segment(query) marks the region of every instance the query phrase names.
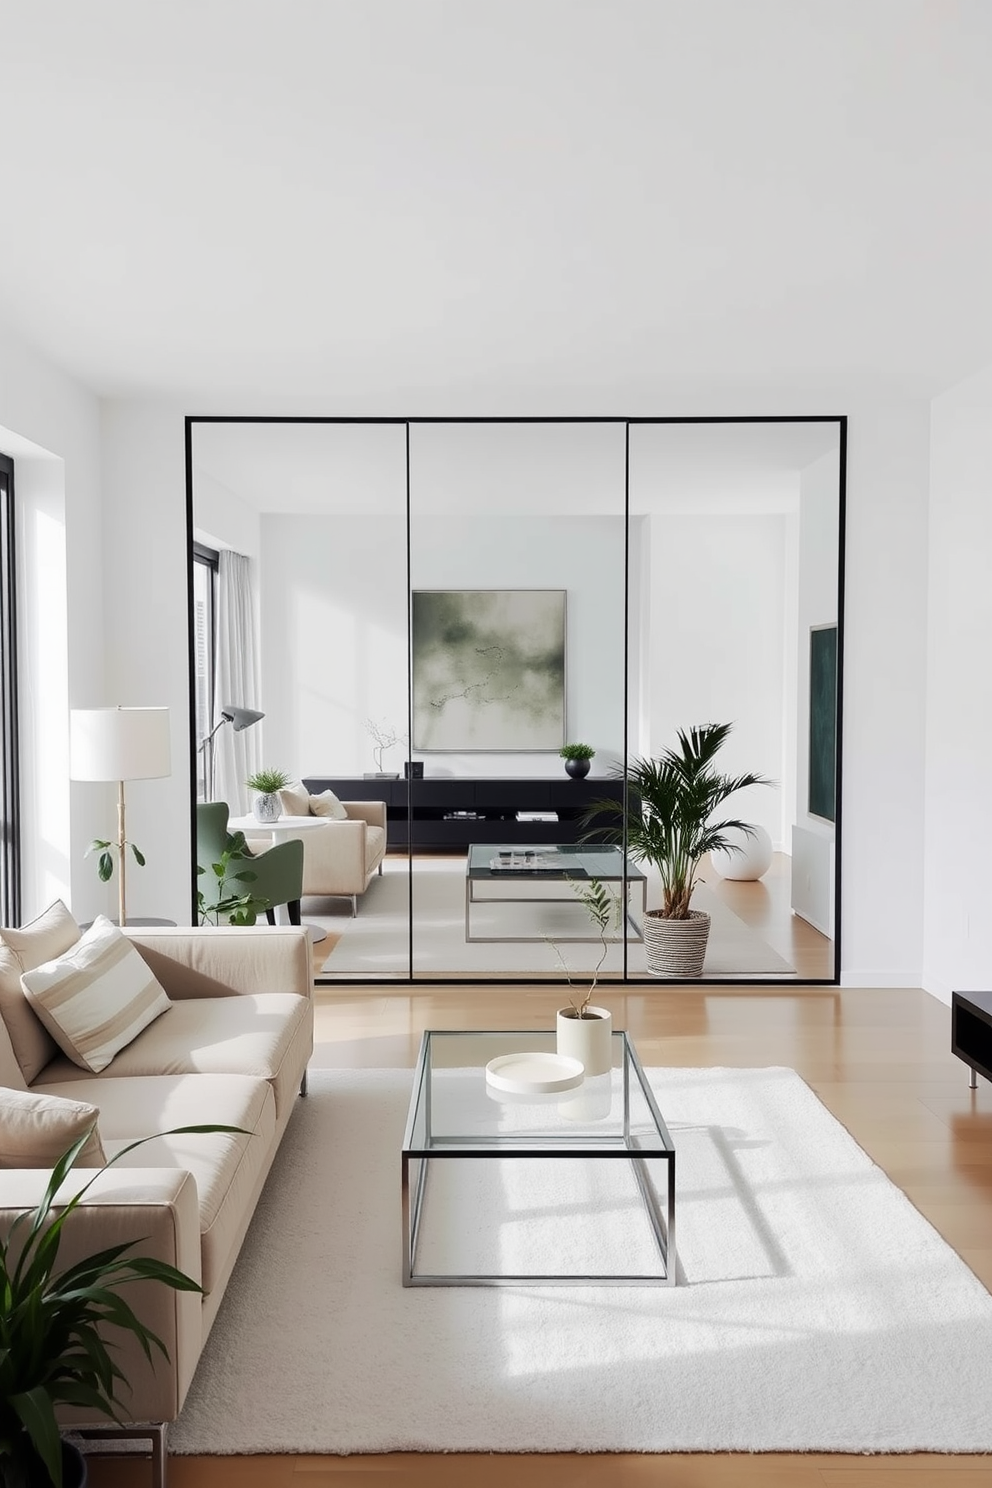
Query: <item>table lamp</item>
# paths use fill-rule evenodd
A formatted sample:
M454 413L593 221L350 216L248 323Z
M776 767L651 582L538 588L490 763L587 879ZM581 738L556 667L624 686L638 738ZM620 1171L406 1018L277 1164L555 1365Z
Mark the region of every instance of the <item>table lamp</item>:
M70 777L80 781L118 782L118 829L117 833L119 925L126 925L126 849L130 846L139 865L145 861L137 848L126 840L124 781L165 777L171 774L169 711L166 707L105 707L92 709L72 709L70 717ZM101 861L100 876L107 880L114 870L107 843L109 869Z

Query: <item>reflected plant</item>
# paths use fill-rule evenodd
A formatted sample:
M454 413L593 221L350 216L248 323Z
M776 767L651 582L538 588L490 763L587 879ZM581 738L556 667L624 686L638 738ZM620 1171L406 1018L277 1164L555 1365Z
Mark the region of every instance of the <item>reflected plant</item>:
M366 729L373 741L373 753L375 758L376 768L380 774L383 770L383 753L404 740L406 735L384 722L378 722L368 717L365 723Z

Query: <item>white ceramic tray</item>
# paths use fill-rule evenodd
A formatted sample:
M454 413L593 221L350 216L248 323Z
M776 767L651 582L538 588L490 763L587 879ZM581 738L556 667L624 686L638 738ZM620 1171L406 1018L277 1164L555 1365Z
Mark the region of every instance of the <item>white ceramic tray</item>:
M584 1078L584 1068L580 1060L550 1052L523 1052L498 1056L486 1065L486 1081L496 1089L514 1094L549 1094L572 1089L580 1085Z

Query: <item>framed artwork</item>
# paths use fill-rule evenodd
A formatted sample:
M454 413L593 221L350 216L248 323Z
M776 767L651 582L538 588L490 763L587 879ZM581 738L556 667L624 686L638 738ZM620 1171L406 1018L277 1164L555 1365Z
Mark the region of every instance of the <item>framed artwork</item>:
M565 673L566 591L560 590L423 590L412 592L412 649L413 749L426 752L519 752L558 751L565 741Z
M810 636L808 809L810 814L831 822L835 820L837 703L837 625L831 624L811 628Z

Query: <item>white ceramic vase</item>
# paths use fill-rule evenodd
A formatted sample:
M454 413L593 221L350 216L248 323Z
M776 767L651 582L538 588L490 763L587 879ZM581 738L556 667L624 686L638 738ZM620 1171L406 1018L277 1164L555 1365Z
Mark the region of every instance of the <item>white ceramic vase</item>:
M578 1018L571 1007L560 1009L556 1017L557 1054L577 1059L583 1064L586 1077L591 1077L607 1073L612 1068L612 1017L610 1011L602 1007L588 1006L584 1017Z

